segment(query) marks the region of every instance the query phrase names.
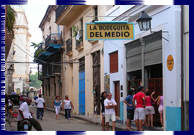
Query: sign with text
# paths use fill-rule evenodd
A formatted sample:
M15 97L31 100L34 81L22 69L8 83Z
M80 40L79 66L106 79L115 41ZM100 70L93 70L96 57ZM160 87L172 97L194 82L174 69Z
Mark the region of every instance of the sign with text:
M86 23L86 40L127 40L134 39L134 24L132 23L123 23L125 24L119 23L112 23L114 24L108 23L104 23L100 24L96 23Z
M169 71L173 71L172 70L174 66L174 60L172 55L169 55L167 59L167 67Z

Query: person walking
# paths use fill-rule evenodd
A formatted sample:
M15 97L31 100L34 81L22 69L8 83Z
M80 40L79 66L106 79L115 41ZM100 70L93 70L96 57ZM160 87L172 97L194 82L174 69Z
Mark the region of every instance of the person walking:
M107 96L107 92L103 92L102 91L101 96L100 102L102 107L101 113L102 111L102 122L101 120L102 131L105 131L105 113L104 100L105 100Z
M10 109L13 105L14 107L14 104L10 99L8 95L8 109Z
M35 119L32 117L32 114L29 110L29 105L31 104L32 100L30 98L26 98L24 102L20 105L19 110L19 112L17 118L17 122L18 120L17 125L17 130L20 131L20 123L24 120L28 120L34 128L38 131L43 131L41 126L39 122Z
M109 130L109 121L111 118L112 122L112 130L115 131L115 124L116 120L115 109L117 106L117 104L115 100L113 98L112 100L112 95L110 92L107 97L108 98L104 100L105 112L105 116L106 128L108 132Z
M12 95L16 95L16 92L15 94L14 89L11 94Z
M151 124L151 128L153 128L153 114L155 114L155 112L154 108L151 103L151 98L150 93L148 89L146 89L145 94L146 95L145 98L146 102L145 113L146 117L145 122L148 124L144 125L150 127L150 122Z
M44 114L44 110L46 107L45 102L46 101L42 98L41 93L38 98L39 99L35 99L37 100L35 101L37 106L37 119L40 120L38 119L42 120Z
M145 103L146 105L145 100L145 94L142 92L144 92L144 88L143 86L139 86L138 89L139 92L135 94L135 95L132 101L134 106L135 106L135 102L136 100L137 104L135 108L135 119L137 130L137 131L141 130L139 131L143 131L142 124L142 122L145 118L145 111L144 107L145 109Z
M56 96L55 100L52 102L56 113L56 118L58 121L58 116L60 109L60 103L59 96Z
M127 119L126 130L131 131L132 131L131 126L131 120L133 120L134 116L134 106L132 102L134 91L130 90L129 93L129 95L123 100L123 104L124 102L127 106L126 110L127 108Z
M65 117L66 119L70 119L71 117L71 109L74 109L74 107L71 101L68 96L67 94L65 97L65 100L63 100L63 105L62 106L65 111Z
M23 95L20 95L19 103L19 107L23 102Z

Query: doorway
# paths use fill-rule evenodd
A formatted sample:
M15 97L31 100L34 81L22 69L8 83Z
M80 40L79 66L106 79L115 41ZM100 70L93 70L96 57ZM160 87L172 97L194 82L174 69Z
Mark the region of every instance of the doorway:
M115 91L114 92L115 94L114 98L117 104L117 107L115 108L116 116L120 117L120 83L121 82L118 81L114 82L114 87Z
M93 101L94 107L94 113L97 113L95 114L100 115L100 51L96 51L98 52L94 52L93 55L93 89L94 103Z

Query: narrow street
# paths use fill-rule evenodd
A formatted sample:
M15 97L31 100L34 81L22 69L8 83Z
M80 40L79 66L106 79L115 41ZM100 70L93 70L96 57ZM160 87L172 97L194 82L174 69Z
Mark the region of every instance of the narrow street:
M43 131L101 131L101 126L99 125L91 124L91 123L76 119L72 118L73 119L67 120L63 117L65 116L60 115L58 120L55 119L55 113L54 113L50 111L45 110L44 116L43 120L39 120L40 123L42 127ZM15 117L12 121L11 119L11 126L13 127L13 131L17 131L17 123ZM30 105L30 110L33 114L34 112L35 119L36 117L36 107L31 107ZM34 127L32 130L33 131L35 131ZM15 108L16 110L19 108Z

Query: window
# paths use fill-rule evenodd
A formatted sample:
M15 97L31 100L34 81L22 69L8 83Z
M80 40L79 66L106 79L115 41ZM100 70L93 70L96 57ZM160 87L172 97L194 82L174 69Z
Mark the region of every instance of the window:
M49 29L51 35L51 26L49 26Z
M72 38L72 29L70 29L70 38Z
M50 83L48 86L49 95L50 97Z
M47 95L48 87L49 86L45 85L45 89L46 87L45 92L46 97Z
M83 19L80 20L81 26L81 30L83 30Z
M111 53L110 54L110 73L113 73L118 72L118 51Z
M54 94L56 97L56 83L54 83Z
M44 85L42 85L42 95L46 94L45 93L44 89L45 91L44 86Z

